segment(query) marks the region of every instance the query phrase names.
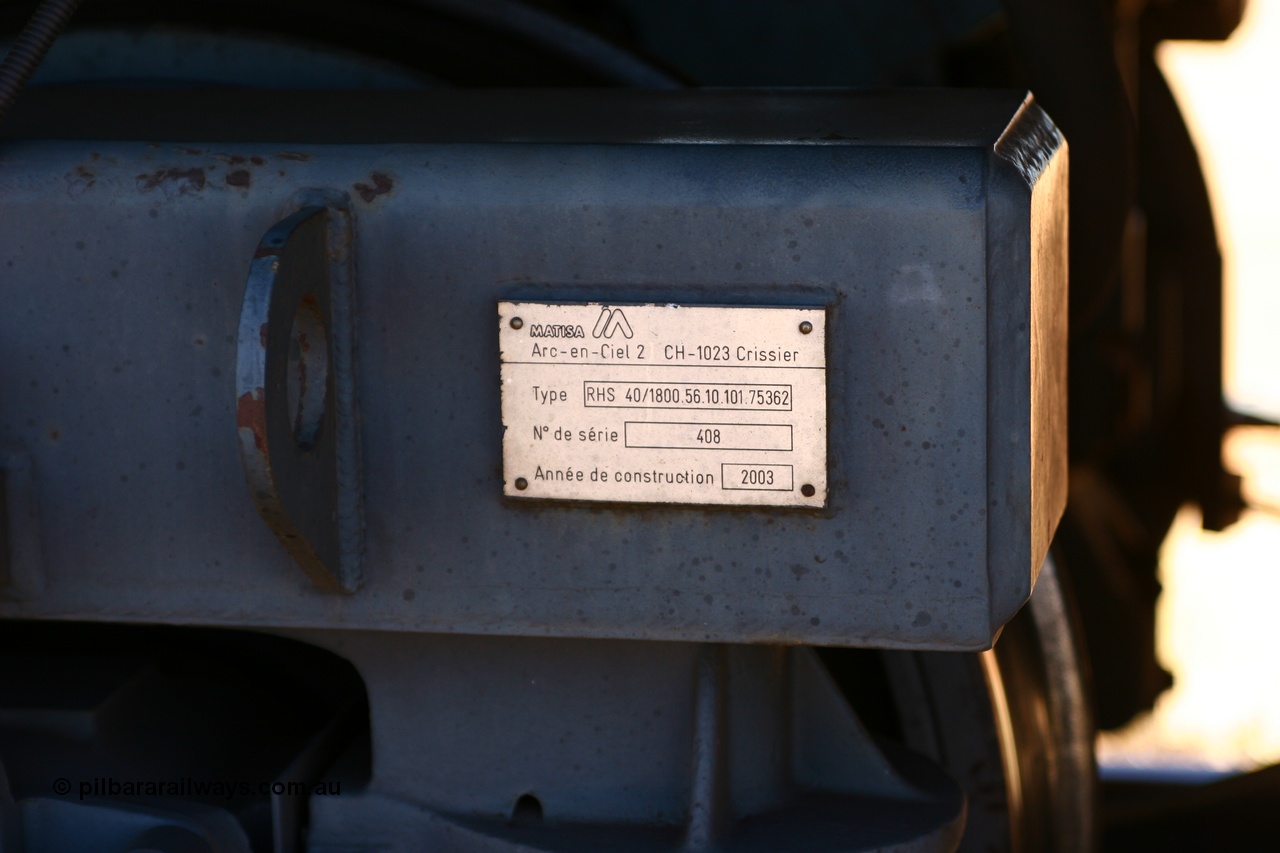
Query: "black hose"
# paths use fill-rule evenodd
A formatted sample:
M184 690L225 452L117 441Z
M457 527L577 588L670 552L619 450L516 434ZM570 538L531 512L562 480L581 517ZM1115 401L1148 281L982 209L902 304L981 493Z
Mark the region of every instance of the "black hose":
M81 0L42 0L0 63L0 122L7 113L57 37L62 32Z
M675 75L593 33L558 18L547 12L509 0L414 0L417 5L518 38L563 57L618 85L641 88L680 89L687 84Z
M1122 240L1136 193L1136 126L1117 65L1110 28L1102 0L1002 0L1016 57L1038 102L1065 134L1069 146L1070 270L1070 333L1074 342L1095 328L1119 290ZM1073 432L1073 459L1076 439Z
M679 88L688 84L679 74L609 38L520 0L181 0L100 0L85 7L79 20L81 26L118 29L165 25L206 32L238 32L321 42L449 79L449 74L440 69L454 63L463 70L457 82L472 86L501 85L597 85L645 88ZM526 82L508 71L535 72Z

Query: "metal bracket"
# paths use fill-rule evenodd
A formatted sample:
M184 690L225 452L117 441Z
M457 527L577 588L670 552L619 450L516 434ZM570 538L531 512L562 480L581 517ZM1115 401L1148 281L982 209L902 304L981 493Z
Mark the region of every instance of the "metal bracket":
M351 593L360 586L363 518L355 412L352 223L345 197L310 193L303 197L304 207L266 231L251 263L240 320L236 369L237 421L242 460L251 493L260 515L315 584L326 591Z

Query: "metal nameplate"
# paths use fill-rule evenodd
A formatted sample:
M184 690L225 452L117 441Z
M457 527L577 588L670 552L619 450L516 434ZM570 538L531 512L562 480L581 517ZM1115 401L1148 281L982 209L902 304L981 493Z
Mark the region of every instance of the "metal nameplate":
M511 497L587 501L823 507L827 498L826 314L822 308L582 304L503 302L498 305L503 425L504 494Z

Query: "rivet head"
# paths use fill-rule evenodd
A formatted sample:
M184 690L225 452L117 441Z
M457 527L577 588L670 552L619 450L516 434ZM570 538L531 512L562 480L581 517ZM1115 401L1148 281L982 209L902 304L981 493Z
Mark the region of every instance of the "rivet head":
M515 486L517 489L522 491L527 489L528 485L528 480L522 477L515 480Z
M816 491L814 486L810 484L804 484L801 488L801 492L804 497L813 497Z
M523 327L523 319L519 317L515 317L510 320L510 328L518 330Z
M803 334L810 334L813 330L813 326L811 322L807 321L802 321L799 326L799 331Z

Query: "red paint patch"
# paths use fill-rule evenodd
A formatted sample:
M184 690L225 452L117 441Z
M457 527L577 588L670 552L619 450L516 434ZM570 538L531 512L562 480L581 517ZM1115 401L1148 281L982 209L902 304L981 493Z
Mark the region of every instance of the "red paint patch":
M239 397L237 403L237 428L250 430L254 437L255 447L261 452L265 454L267 449L266 434L265 399L264 388L258 387L252 393L246 392Z

